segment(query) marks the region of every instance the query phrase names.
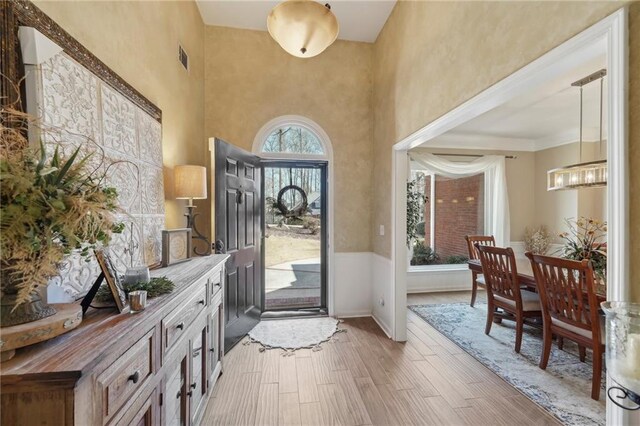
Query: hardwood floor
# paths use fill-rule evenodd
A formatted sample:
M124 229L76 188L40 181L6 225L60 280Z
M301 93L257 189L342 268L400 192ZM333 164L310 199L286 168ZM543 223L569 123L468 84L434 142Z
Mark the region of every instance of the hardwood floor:
M497 425L559 425L555 419L426 323L408 311L408 341L400 344L389 340L371 318L346 319L342 326L349 332L337 334L338 341L323 344L322 351L301 350L285 358L278 349L259 353L258 345L236 345L225 358L225 370L208 405L203 424L208 425ZM409 304L469 302L469 292L408 295ZM477 301L484 301L484 292L479 292Z

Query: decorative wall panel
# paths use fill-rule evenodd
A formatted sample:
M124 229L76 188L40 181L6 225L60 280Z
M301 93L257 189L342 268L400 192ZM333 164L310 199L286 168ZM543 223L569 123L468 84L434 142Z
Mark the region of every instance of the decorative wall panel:
M161 256L161 230L165 227L161 124L157 120L74 60L65 53L61 53L42 64L35 79L38 106L37 111L47 129L42 135L48 150L53 150L57 145L66 155L80 145L83 154L92 153L91 164L102 171L107 171L106 182L117 189L119 203L122 213L118 219L127 225L123 234L115 235L109 247L110 254L119 273L124 273L127 266L160 262ZM57 287L49 292L49 302L58 302L74 300L84 295L98 275L99 269L94 259L89 262L73 254L65 263L58 278L51 283Z

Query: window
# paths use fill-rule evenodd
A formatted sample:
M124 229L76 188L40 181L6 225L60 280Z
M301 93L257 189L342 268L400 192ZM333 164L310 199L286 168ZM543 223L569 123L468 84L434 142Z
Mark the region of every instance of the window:
M425 196L424 207L421 211L422 218L417 227L417 237L413 246L412 265L437 265L464 264L468 259L468 251L464 235L483 235L485 219L484 192L484 173L466 177L454 178L414 171L411 178L415 181L414 190L419 191Z
M266 139L262 147L262 152L267 153L280 153L317 155L321 156L325 154L323 146L318 137L312 132L304 127L296 126L283 126L273 131Z

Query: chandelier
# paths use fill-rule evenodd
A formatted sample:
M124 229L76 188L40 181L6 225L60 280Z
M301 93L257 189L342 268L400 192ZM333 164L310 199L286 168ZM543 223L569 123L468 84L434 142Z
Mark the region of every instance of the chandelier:
M603 92L603 80L606 75L606 69L602 69L582 79L572 83L572 86L576 86L580 88L580 163L547 171L547 190L551 191L569 189L574 189L592 187L602 187L607 185L607 160L602 160L586 162L582 162L583 126L583 87L592 82L598 80L600 81L600 93L599 136L600 150L602 145Z
M338 35L339 29L338 21L332 12L329 4L322 5L312 0L287 0L274 7L267 18L267 24L268 30L273 39L288 53L299 58L311 58L321 53L335 41Z

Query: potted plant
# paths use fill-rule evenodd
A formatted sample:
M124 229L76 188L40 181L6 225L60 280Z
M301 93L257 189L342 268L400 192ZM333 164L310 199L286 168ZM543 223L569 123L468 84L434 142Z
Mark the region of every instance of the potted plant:
M105 172L89 165L89 156L81 156L79 147L66 158L56 146L52 154L48 155L43 142L37 150L29 146L23 123L31 119L26 115L6 107L1 113L0 126L1 137L0 150L0 289L2 293L0 326L5 327L35 321L55 314L55 309L41 300L38 290L46 286L50 279L58 274L59 267L66 257L74 251L89 261L95 247L108 244L113 232L122 232L123 225L115 221L114 213L118 211L116 189L104 185Z
M580 217L579 219L564 219L570 232L562 232L558 236L565 241L560 251L561 256L565 258L579 261L585 259L591 260L595 276L596 292L600 294L606 294L606 280L607 258L606 243L607 223L591 218Z

